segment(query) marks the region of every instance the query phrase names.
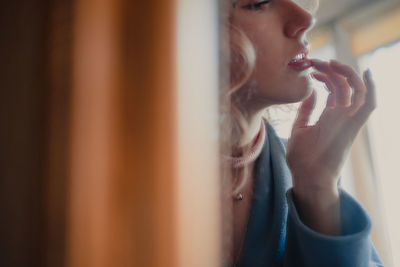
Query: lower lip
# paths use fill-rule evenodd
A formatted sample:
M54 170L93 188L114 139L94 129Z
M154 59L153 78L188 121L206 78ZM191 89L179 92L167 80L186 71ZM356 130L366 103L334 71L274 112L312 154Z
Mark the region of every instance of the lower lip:
M295 62L292 62L288 64L288 66L297 71L303 71L313 66L312 61L308 59L303 59L303 60Z

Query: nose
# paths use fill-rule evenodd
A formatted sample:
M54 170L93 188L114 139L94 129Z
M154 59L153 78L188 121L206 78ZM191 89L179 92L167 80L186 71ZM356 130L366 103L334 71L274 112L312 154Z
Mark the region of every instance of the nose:
M286 18L284 31L286 36L290 38L300 38L308 30L315 24L315 17L304 9L299 6L291 0L285 0L281 3L285 2L286 4L284 8L285 10Z

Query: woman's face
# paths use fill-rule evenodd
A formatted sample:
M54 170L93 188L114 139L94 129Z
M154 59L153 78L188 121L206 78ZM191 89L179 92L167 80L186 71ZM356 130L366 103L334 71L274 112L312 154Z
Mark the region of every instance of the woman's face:
M254 108L260 109L272 104L291 103L301 101L311 93L311 89L308 78L307 71L311 63L307 58L293 61L297 55L307 56L308 52L308 44L305 35L313 24L314 20L312 15L291 0L271 0L267 1L259 0L238 0L235 5L231 7L230 18L231 24L244 32L253 44L256 54L255 68L250 78L244 86L237 92L246 96L246 104ZM252 90L249 92L242 92L245 90ZM230 67L235 70L235 65ZM317 5L318 1L312 1Z

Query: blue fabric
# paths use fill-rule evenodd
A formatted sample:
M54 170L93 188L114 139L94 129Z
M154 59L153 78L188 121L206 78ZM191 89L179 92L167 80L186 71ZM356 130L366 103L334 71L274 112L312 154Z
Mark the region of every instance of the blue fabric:
M327 267L333 266L338 267L364 267L383 266L376 253L369 236L371 228L371 220L363 208L349 195L340 188L342 236L329 236L318 233L303 224L299 217L294 203L291 189L292 185L291 173L287 166L285 157L286 151L284 144L270 125L266 123L267 137L262 152L256 163L255 176L255 186L252 206L245 239L241 266L246 267L270 266L275 267L316 267L320 266Z

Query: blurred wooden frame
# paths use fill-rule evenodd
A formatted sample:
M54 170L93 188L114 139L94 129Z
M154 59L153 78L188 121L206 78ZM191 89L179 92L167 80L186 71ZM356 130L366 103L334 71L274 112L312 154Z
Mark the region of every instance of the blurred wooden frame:
M4 128L0 133L2 149L1 162L1 248L0 266L94 267L155 266L210 267L219 265L221 216L218 151L219 147L218 116L218 3L213 0L192 1L180 0L131 1L126 0L57 0L53 1L2 1L0 26L6 36L0 50L5 63L2 68L1 112L0 121Z
M184 88L178 87L178 70L190 75L191 68L184 70L177 68L177 30L176 19L178 2L174 0L139 1L107 0L77 0L75 10L73 57L73 79L70 166L70 183L68 199L68 266L76 267L81 266L216 266L218 257L219 221L217 151L218 145L217 134L217 110L196 110L196 101L207 100L207 96L215 97L217 105L217 87L210 87L198 92L190 79ZM188 10L199 18L217 7L211 1L201 1ZM199 77L203 77L194 64L192 72ZM199 135L194 130L194 125L201 125ZM194 46L190 52L195 53L199 46ZM208 94L213 89L215 94ZM217 28L216 19L213 26ZM217 41L214 48L217 52Z
M175 266L177 261L175 232L173 228L175 213L174 186L176 182L176 153L175 81L174 40L174 1L131 2L103 0L95 1L76 1L73 78L72 118L71 175L69 211L68 258L69 266ZM155 41L163 40L162 44ZM128 22L132 28L127 28Z

